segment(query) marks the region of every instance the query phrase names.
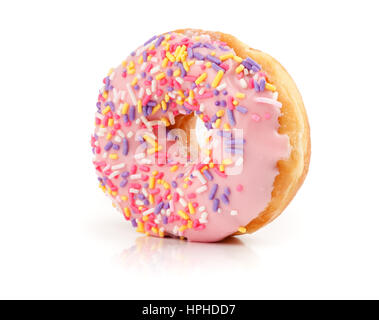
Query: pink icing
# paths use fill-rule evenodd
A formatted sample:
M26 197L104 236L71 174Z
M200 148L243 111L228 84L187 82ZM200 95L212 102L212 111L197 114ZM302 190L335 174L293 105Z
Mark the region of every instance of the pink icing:
M158 38L136 50L136 54L127 58L125 63L111 72L99 97L95 134L92 138L92 146L95 154L94 163L104 189L118 207L133 224L140 231L156 236L182 236L191 241L211 242L220 240L236 232L240 227L245 226L262 212L270 202L274 180L278 173L277 164L278 160L288 158L290 151L288 136L278 134L280 106L273 91L265 90L257 92L253 87L260 83L264 77L263 71L242 72L236 73L236 68L241 64L231 58L218 64L226 70L219 84L225 87L215 95L214 88L207 88L206 84L211 85L218 72L212 67L207 67L207 57L203 63L196 62L190 66L187 75L169 76L167 73L168 67L174 71L179 68L174 65L162 67L162 62L166 55L166 45L174 45L178 43L186 45L187 57L181 61L200 61L189 56L188 47L199 42L209 44L213 48L199 47L192 50L203 56L213 53L215 58L235 52L224 44L205 36L172 34L170 39L162 42L158 48L150 47L160 39ZM143 106L153 100L160 103L168 91L168 86L173 86L172 97L180 90L188 95L190 89L195 87L193 83L205 71L208 77L194 89L194 99L184 102L185 108L196 111L206 121L212 119L218 111L224 110L224 115L220 115L219 128L223 128L224 124L230 124L232 129L243 129L243 154L223 157L233 159L233 165L225 164L224 169L217 164L207 169L211 177L202 172L200 178L190 172L202 169L198 162L193 164L178 164L176 170L172 169L172 164L161 165L154 163L146 163L146 159L157 155L147 155L136 138L142 128L147 131L144 121L148 121L148 126L153 125L164 116L170 122L169 118L183 112L184 108L171 97L166 114L162 109L142 119L136 108L136 120L125 123L122 108L125 102L129 104L128 116L132 105L140 99ZM178 143L168 142L166 148L169 160L178 155ZM214 200L208 198L214 184L219 184L214 198L219 200L218 211L214 211ZM148 52L145 57L151 56L150 61L139 63L144 50ZM153 188L147 185L156 170L156 182ZM128 140L128 155L123 155L124 145L123 138ZM164 207L160 210L156 207L161 201L170 206L168 210ZM238 111L233 103L235 99L246 113ZM228 108L233 109L234 125L228 115ZM127 70L130 61L134 61L134 73ZM162 80L156 80L156 76L163 72L167 74ZM129 174L127 185L123 185L123 175ZM154 197L154 204L146 202L151 193ZM141 72L146 72L146 77L134 80ZM230 174L233 166L240 174ZM199 194L197 191L205 186L207 190ZM114 109L106 112L106 104ZM151 130L156 135L158 130L154 126ZM106 145L113 144L110 150L106 151ZM172 181L177 182L177 189L172 185ZM161 159L164 154L160 150L159 154ZM152 145L145 141L149 149ZM226 107L221 105L224 99ZM105 124L105 128L100 128L101 124ZM227 187L231 192L224 192ZM139 88L134 87L136 81ZM132 84L129 89L126 84ZM130 132L135 133L130 138ZM204 159L205 153L201 150ZM184 174L182 178L177 177Z

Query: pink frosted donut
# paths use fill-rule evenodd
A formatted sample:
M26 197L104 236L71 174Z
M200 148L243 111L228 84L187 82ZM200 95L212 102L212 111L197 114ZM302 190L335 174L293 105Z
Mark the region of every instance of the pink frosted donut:
M269 56L247 47L231 36L197 30L183 30L153 37L135 50L116 68L110 70L99 93L95 118L95 131L91 140L95 166L100 186L136 230L149 235L162 237L166 236L179 237L193 241L211 242L220 240L230 235L254 231L277 216L292 198L303 181L307 171L310 153L308 124L301 98L292 80L281 66Z

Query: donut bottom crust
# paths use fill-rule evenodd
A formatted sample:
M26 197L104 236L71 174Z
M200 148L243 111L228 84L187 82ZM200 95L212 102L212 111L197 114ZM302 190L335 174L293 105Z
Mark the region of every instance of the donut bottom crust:
M271 199L266 208L246 226L246 233L252 233L275 219L287 206L293 198L303 183L308 171L311 151L310 133L310 129L306 112L300 93L294 81L288 73L280 63L268 54L252 48L240 41L235 37L231 35L219 32L214 32L195 29L181 29L173 32L182 33L207 34L214 39L219 39L235 50L236 54L242 58L250 57L261 65L263 70L267 73L268 81L275 86L278 93L278 100L282 103L281 114L279 121L280 126L277 132L288 135L291 147L291 152L288 159L278 161L277 165L279 172L275 179L271 195ZM239 231L233 235L241 235Z

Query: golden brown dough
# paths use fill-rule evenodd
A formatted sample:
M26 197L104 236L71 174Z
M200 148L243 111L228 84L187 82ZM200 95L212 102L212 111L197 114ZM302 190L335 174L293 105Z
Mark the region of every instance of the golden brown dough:
M308 171L311 151L310 130L307 116L300 92L292 78L280 63L269 55L246 45L233 36L219 32L213 32L196 29L181 29L174 31L180 33L209 34L212 38L218 39L224 42L230 47L234 49L238 56L243 58L250 57L261 65L263 69L267 73L269 82L275 85L279 95L278 99L282 104L282 114L279 120L280 125L279 129L279 133L288 135L292 149L290 157L286 160L280 160L277 164L279 171L274 183L271 200L264 211L262 212L246 226L247 232L252 233L273 220L283 211L295 195L302 184Z

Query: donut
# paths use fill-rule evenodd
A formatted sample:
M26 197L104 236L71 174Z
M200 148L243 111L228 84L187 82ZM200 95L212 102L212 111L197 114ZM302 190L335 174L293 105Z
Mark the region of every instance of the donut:
M308 170L310 158L310 130L302 98L293 80L284 68L271 56L248 46L229 34L192 29L183 29L155 36L143 43L105 77L96 102L95 127L91 140L93 160L100 187L111 199L114 205L138 232L157 237L171 237L201 242L217 242L229 236L254 232L274 219L285 209L303 183Z

